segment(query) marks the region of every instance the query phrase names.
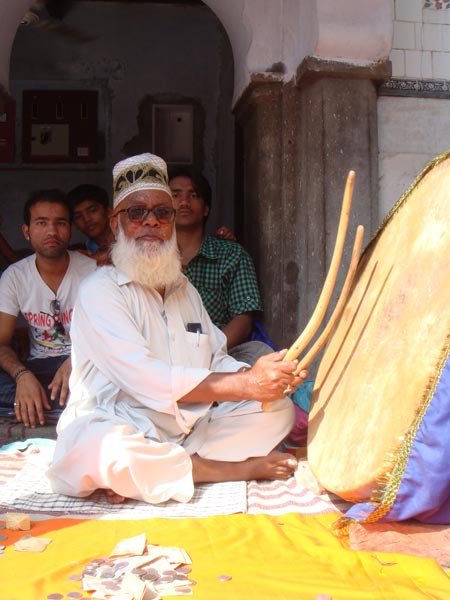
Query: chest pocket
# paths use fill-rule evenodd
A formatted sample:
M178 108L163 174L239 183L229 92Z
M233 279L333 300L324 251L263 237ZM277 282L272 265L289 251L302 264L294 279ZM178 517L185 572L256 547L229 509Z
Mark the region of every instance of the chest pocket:
M186 348L185 365L187 366L201 368L209 368L211 364L211 360L212 354L210 344L209 335L202 333L194 333L186 331L184 332L186 343Z

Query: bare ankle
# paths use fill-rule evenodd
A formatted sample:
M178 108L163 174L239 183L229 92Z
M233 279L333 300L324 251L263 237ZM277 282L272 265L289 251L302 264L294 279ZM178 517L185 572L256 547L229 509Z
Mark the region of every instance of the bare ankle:
M258 480L266 479L270 480L279 479L287 479L293 475L297 466L297 460L290 454L273 451L266 456L260 457L252 457L240 462L217 461L202 458L197 455L191 456L193 468L192 472L194 483L199 483L233 481L243 480L247 481L255 479Z

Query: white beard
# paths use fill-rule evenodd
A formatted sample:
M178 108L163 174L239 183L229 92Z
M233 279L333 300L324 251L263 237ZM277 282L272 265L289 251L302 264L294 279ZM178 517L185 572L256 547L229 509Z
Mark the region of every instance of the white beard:
M132 280L150 288L158 289L167 287L174 283L179 277L181 272L181 262L177 245L175 227L171 239L160 242L139 244L133 239L127 239L119 223L118 237L112 248L111 255L113 264L128 275Z

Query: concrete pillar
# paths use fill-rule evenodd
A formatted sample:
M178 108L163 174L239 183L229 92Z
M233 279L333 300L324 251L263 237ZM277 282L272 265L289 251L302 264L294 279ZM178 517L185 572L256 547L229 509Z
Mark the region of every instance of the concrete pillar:
M377 108L377 83L389 76L389 66L385 63L370 67L360 67L308 58L299 67L295 78L286 84L278 74L254 75L250 84L236 106L235 113L240 143L237 149L237 174L240 166L236 213L242 215L240 235L244 244L254 257L260 282L264 306L264 321L271 336L278 346L289 346L297 337L313 311L323 285L334 247L346 177L350 168L357 172L351 220L343 264L337 286L338 292L345 276L357 224L363 224L366 230L365 244L378 225Z

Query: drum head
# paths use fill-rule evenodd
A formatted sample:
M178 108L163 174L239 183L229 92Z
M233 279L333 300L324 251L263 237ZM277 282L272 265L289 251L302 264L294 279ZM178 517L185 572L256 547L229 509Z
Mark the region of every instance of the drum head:
M396 205L366 249L361 259L352 292L324 353L315 382L308 428L308 458L311 469L323 487L352 502L369 500L389 474L392 458L404 434L411 425L442 362L443 353L448 352L450 328L450 161L447 153L426 169Z

